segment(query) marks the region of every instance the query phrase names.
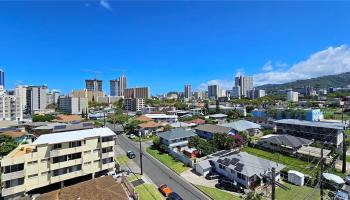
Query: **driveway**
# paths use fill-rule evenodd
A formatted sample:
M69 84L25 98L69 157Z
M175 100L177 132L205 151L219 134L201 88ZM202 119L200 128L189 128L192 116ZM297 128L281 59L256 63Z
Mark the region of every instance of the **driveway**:
M189 182L195 185L199 185L203 186L210 187L214 188L217 183L218 183L218 179L210 180L205 179L205 177L204 176L200 176L192 172L193 169L189 169L181 174L182 177Z

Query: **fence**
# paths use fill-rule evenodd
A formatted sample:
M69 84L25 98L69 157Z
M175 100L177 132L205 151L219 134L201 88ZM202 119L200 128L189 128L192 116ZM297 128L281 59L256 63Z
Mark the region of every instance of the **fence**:
M171 150L169 151L170 155L174 156L174 157L182 162L187 165L191 167L194 167L194 161L189 158L185 155L179 152L178 152Z

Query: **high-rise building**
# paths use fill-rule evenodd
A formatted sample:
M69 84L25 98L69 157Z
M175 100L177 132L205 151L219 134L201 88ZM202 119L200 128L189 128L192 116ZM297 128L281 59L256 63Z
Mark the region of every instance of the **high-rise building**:
M248 91L248 96L246 97L253 99L264 97L266 94L265 90L262 90L253 88L253 89Z
M115 170L115 164L114 160L115 156L116 134L108 128L95 128L75 131L63 132L40 135L33 143L25 145L21 145L5 156L1 160L1 196L5 199L16 199L22 196L26 193L45 186L51 186L54 184L61 184L65 181L71 180L80 177L89 177L94 178Z
M128 88L124 90L124 96L126 99L133 98L141 98L145 99L150 98L150 88L148 87L136 87L134 88Z
M72 97L81 98L88 98L88 101L97 101L98 97L104 96L103 92L101 91L89 91L85 89L86 90L73 90L71 94Z
M208 98L211 99L216 99L220 97L221 97L221 90L219 85L209 85L208 88Z
M290 101L294 102L298 102L298 92L295 92L291 90L290 89L287 93L287 100Z
M78 98L66 96L64 97L60 97L59 100L59 109L64 112L71 114L82 114L83 110L84 112L87 110L88 106L88 98Z
M101 91L101 92L103 91L102 86L102 80L92 79L88 79L90 80L85 80L86 88L89 91Z
M240 99L241 97L241 90L240 86L234 86L232 89L231 96L229 97L234 98Z
M20 101L21 102L22 110L25 111L27 110L27 87L29 86L18 85L15 90L15 94Z
M141 98L127 98L129 99L124 99L124 106L126 110L131 111L137 112L138 111L142 111L142 110L145 106L145 99Z
M192 86L189 84L188 84L184 86L184 96L186 99L190 99L192 96Z
M110 81L110 96L124 96L124 91L127 87L127 77L123 75L118 78L119 79L111 80Z
M5 81L4 72L1 68L0 71L0 88L3 89L5 88Z
M21 121L23 118L23 112L20 98L15 95L9 95L3 92L1 92L0 95L0 121L4 120L15 121Z
M48 104L56 104L58 103L59 95L60 97L60 92L56 91L57 90L54 90L50 91L47 95L48 100Z
M248 91L253 89L253 77L244 76L240 75L240 76L235 77L235 86L239 86L240 88L240 96L243 97L247 97L248 95Z
M27 113L30 114L34 114L35 111L45 110L48 104L47 100L48 88L48 87L44 85L42 86L31 86L27 87L26 97L27 101Z

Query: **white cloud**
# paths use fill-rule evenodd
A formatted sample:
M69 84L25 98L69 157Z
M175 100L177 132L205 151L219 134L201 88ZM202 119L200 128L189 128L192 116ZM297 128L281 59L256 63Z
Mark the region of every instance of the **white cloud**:
M350 71L350 47L346 45L342 45L337 47L329 47L326 49L315 53L311 55L305 60L299 62L295 64L288 68L287 64L280 61L277 61L272 64L272 61L269 61L262 66L262 68L265 72L254 74L254 85L277 84L289 82L299 80L313 78L327 75L331 75L343 73ZM234 80L211 80L202 84L197 88L200 90L206 90L208 85L213 84L219 84L222 88L226 89L230 89L234 84ZM239 69L236 73L236 75L243 74L243 70Z
M112 10L112 8L107 0L100 0L100 5L108 10Z
M255 74L254 77L254 81L256 85L260 85L272 83L274 84L283 83L289 82L302 79L306 79L328 75L338 74L350 71L350 47L346 45L342 45L337 47L330 47L324 50L315 53L310 56L307 59L293 65L288 69L284 71L278 70L263 73Z
M269 61L263 65L262 68L263 71L269 71L273 70L272 62L270 61Z

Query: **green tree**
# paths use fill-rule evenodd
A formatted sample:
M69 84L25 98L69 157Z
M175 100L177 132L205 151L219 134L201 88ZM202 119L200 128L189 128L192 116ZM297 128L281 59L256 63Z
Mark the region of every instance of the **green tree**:
M192 147L197 148L200 142L201 138L198 136L193 136L195 137L191 137L189 140L189 146Z
M17 145L16 141L12 138L8 136L0 135L0 156L5 156L17 147Z
M249 192L245 198L247 200L262 200L263 198L263 196L262 195L255 192Z
M235 109L233 110L231 110L227 113L228 117L228 118L233 119L239 119L241 116L241 114L239 110Z
M56 118L54 116L49 114L44 114L46 115L35 115L32 117L32 121L35 122L50 122Z
M153 146L158 149L160 145L160 138L158 137L154 137L153 140Z
M166 124L164 127L164 132L167 131L171 130L172 128L173 127L169 124Z
M220 133L214 133L212 141L215 148L218 149L225 149L225 145L226 139L227 139L226 134Z
M141 122L133 118L129 119L125 125L124 130L127 132L135 132L138 128L138 126Z

